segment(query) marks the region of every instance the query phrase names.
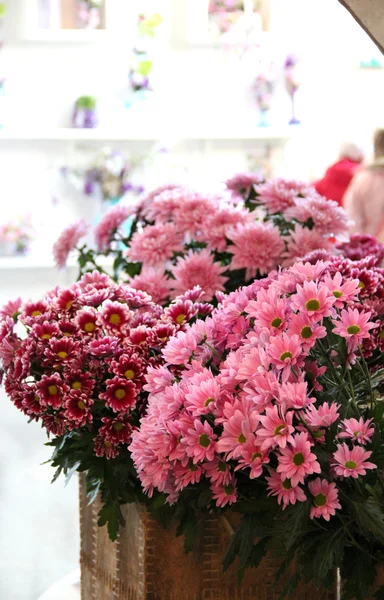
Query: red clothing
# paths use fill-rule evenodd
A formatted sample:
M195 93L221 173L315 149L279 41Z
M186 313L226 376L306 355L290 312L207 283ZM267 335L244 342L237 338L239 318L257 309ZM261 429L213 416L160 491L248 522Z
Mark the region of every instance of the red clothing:
M343 158L328 168L323 178L315 183L314 186L318 193L330 200L334 200L341 206L343 202L343 197L356 171L359 167L360 163L351 160L347 158Z

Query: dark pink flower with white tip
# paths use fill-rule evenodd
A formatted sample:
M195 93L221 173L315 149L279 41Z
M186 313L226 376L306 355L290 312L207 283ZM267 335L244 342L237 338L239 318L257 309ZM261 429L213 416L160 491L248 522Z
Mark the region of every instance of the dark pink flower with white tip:
M114 412L128 412L135 405L137 397L137 391L136 387L131 380L119 377L115 377L107 381L106 392L99 395L100 399L105 401L106 405L111 408Z
M63 392L63 382L60 375L57 373L52 374L48 376L48 375L43 374L40 380L37 385L38 387L40 400L41 404L45 405L50 406L55 409L59 408L62 404Z
M102 306L102 308L98 315L100 324L110 331L115 332L120 332L129 323L132 318L132 313L127 306L120 303L107 300Z

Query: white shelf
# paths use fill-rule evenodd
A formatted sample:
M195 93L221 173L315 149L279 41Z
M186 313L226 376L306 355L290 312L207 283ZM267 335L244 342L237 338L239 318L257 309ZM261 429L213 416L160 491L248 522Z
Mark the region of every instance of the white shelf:
M208 126L200 130L181 130L175 126L173 130L178 131L178 135L170 135L169 128L163 130L159 129L138 127L136 126L118 130L100 128L90 129L64 128L42 129L36 130L5 128L0 129L0 142L16 141L25 142L111 142L159 141L164 140L174 143L185 141L240 141L245 140L276 143L288 140L294 133L294 129L287 128L281 129L271 127L261 128L249 127L231 130L219 127Z

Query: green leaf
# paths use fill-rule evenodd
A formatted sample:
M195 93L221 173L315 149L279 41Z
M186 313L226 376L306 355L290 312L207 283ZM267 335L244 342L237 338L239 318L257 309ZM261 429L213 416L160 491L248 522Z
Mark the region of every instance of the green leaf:
M268 540L266 538L259 541L252 549L248 562L249 567L257 568L259 565L262 559L265 556L267 548Z
M383 506L377 502L372 498L370 498L366 501L362 503L351 501L350 504L355 515L357 523L363 535L368 535L384 544L384 519Z
M67 486L74 473L75 473L80 465L80 461L77 461L66 474L65 481L65 486Z
M300 580L300 574L296 571L293 576L292 576L287 584L284 588L278 599L278 600L282 600L287 597L292 597L292 595L295 591Z
M125 521L122 514L120 506L117 502L112 502L103 506L99 513L98 526L102 526L107 524L108 532L111 541L115 541L117 538L117 534L120 526L125 526Z
M306 533L308 529L310 506L309 501L298 503L290 509L290 513L286 523L286 527L285 544L287 549L290 549L298 540L302 536Z
M198 502L197 504L199 508L206 508L211 503L212 499L212 493L211 489L208 487L204 489L203 489L201 493L199 495Z
M230 566L232 565L240 551L240 547L242 536L242 523L239 527L235 533L232 537L226 553L223 560L223 571L227 571Z
M343 600L365 600L370 597L370 590L374 582L376 575L376 569L371 559L366 553L362 552L355 548L346 548L344 555L343 568L341 573L343 581Z
M346 540L344 529L340 528L339 530L333 531L328 531L318 537L316 545L316 552L314 556L310 554L310 559L314 566L315 583L319 586L323 586L328 576L330 571L334 571L335 568L340 566Z

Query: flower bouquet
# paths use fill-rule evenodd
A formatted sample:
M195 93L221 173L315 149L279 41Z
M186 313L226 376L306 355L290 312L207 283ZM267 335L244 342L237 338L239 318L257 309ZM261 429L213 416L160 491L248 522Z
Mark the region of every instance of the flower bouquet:
M70 250L77 248L80 273L96 268L102 271L100 258L106 256L113 259L113 276L116 281L127 281L131 287L148 292L155 302L166 305L174 297L197 285L203 289L203 301L215 302L216 291L229 292L258 278L280 265L286 266L310 252L319 249L334 251L338 241L346 240L348 221L346 213L334 203L326 200L305 184L278 179L261 183L257 176L239 175L227 181L228 195L220 197L201 194L180 187L162 188L147 195L134 207L118 206L106 213L94 231L96 249L80 246L78 238L72 240L70 233L76 225L65 231L55 245L56 264L63 268ZM129 234L124 233L123 227L128 218L133 220Z
M100 493L103 505L99 518L99 524L107 523L111 538L116 537L116 530L123 522L119 505L141 495L127 447L132 433L145 409L147 396L145 377L162 359L161 350L170 337L199 315L209 314L211 307L200 302L201 291L196 289L176 300L166 310L155 304L146 293L112 283L108 277L95 272L85 274L78 283L69 288L52 290L40 300L23 303L20 299L3 307L0 316L0 372L4 380L5 390L13 403L32 420L39 421L53 439L47 444L54 448L52 463L57 469L54 479L62 472L68 477L75 471L86 472L87 490L91 499Z
M25 219L18 219L16 220L10 221L0 226L0 256L8 256L23 255L27 253L33 236L33 229L29 221Z
M224 560L224 570L236 559L241 579L249 567L257 567L268 550L281 559L278 577L294 563L295 567L281 595L293 594L300 580L311 581L323 589L321 599L333 587L335 570L339 568L343 582L343 598L368 599L374 591L378 566L384 558L384 402L383 319L384 270L370 265L368 258L358 263L337 257L330 262L300 263L230 294L204 323L199 321L170 340L162 352L167 368L154 369L148 378L149 405L138 430L133 433L130 447L135 468L149 497L156 491L166 495L168 504L175 505L180 521L179 532L184 532L188 548L199 540L199 527L205 515L221 516L231 524L233 512L241 514L241 524L235 529ZM384 593L382 585L376 599Z
M72 126L76 128L95 128L98 124L97 111L96 113L97 102L96 98L91 96L81 96L76 100L73 113L72 120Z

